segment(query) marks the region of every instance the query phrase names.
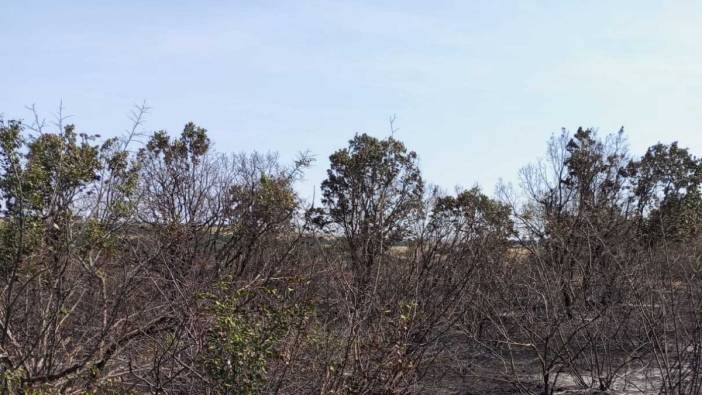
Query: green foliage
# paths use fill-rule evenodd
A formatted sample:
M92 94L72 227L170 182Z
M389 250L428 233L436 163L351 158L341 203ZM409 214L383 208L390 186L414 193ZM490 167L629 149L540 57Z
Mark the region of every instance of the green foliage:
M649 148L646 153L639 161L631 162L628 169L634 180L634 195L637 200L638 208L641 215L647 218L643 223L645 232L651 240L666 238L677 240L682 240L698 234L702 226L702 196L700 192L700 184L702 184L702 162L689 153L687 149L681 148L675 142L669 145L657 144Z
M74 125L69 125L57 133L42 133L35 137L25 133L23 125L16 121L0 121L0 187L4 216L0 229L0 266L5 270L19 262L22 257L45 246L50 249L60 245L74 245L84 252L92 248L104 246L110 236L109 224L129 216L135 208L131 196L135 193L139 168L117 139L109 139L101 145L93 143L99 136L76 133ZM81 204L91 199L97 200L99 209L88 213L92 218L81 212ZM74 227L79 222L85 223L85 227ZM78 234L74 229L81 229L85 231Z
M17 395L21 394L26 395L45 395L58 394L59 392L48 385L30 386L23 382L23 376L26 372L22 369L17 369L15 370L6 370L0 374L0 383L2 383L3 394L13 395Z
M572 193L575 199L577 211L610 208L619 203L618 199L625 181L625 174L624 170L626 156L624 148L623 129L616 134L608 136L605 140L598 139L595 133L592 129L579 128L575 134L568 142L566 146L566 156L564 160L565 169L567 173L559 182L564 186L567 193Z
M261 304L254 311L246 310L241 306L243 300L259 297L277 302L281 300L275 289L262 289L257 296L253 291L236 291L230 297L219 298L211 294L204 297L212 302L211 312L215 321L207 340L206 351L202 362L209 377L216 384L218 393L233 394L252 394L262 392L265 384L270 360L278 356L278 348L291 323L292 318L300 312L296 308L278 308ZM226 292L229 287L225 284L222 289Z
M481 192L477 186L472 189L460 192L457 196L451 196L439 197L434 204L430 225L434 229L451 229L462 234L464 238L472 238L489 236L499 240L509 237L513 230L510 207L492 199Z
M130 162L128 152L118 147L116 139L111 139L100 145L91 144L97 135L76 134L73 124L65 127L60 133L43 133L35 138L28 138L23 135L23 129L20 123L12 121L7 123L0 122L0 162L2 166L2 175L0 182L7 214L37 217L44 217L52 215L61 210L66 211L71 209L71 205L81 192L86 191L102 179L102 172L107 171L111 177L120 177L125 181L117 185L125 193L133 189L138 168Z
M258 231L265 227L270 227L289 220L297 206L296 195L289 180L283 177L278 177L271 175L262 174L257 181L249 185L235 185L230 190L232 201L236 203L230 214L240 217L243 221L243 225L247 226L250 231Z
M146 150L156 156L162 156L166 164L170 166L179 163L187 169L189 166L188 162L193 163L198 163L201 157L206 154L209 149L210 143L206 129L199 127L190 121L185 126L178 139L171 140L167 133L163 131L156 132L151 138L146 146Z
M73 126L69 125L61 133L55 134L46 133L27 141L16 130L2 131L1 155L7 165L3 170L2 189L5 194L6 208L10 214L38 216L51 214L46 210L57 210L65 207L72 202L71 198L86 187L89 183L98 179L98 174L102 166L98 158L99 152L98 147L89 143L92 137L81 134L79 142Z
M317 220L319 224L332 223L340 227L358 260L369 266L376 255L382 251L384 245L401 240L406 237L411 223L421 211L424 187L415 152L409 152L401 142L391 137L381 140L362 133L349 141L349 147L337 151L330 156L330 167L327 172L327 177L322 184L322 202L326 209L326 220Z

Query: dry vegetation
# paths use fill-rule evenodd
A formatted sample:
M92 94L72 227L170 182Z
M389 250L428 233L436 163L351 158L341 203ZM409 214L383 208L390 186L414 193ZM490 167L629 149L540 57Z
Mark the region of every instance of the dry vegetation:
M359 134L332 156L319 207L309 207L294 194L294 184L311 160L306 157L287 167L271 155L226 155L212 152L205 130L189 123L175 140L162 132L153 133L143 145L134 141L141 114L137 114L133 131L124 138L102 141L61 124L55 132L13 121L0 122L0 186L3 216L0 225L0 382L4 393L116 393L227 394L546 393L601 391L637 393L694 394L702 392L700 231L702 164L677 144L653 146L639 159L627 154L621 133L599 139L590 129L556 136L549 142L547 160L523 169L521 193L504 188L492 199L476 188L449 195L425 186L414 154L395 138L379 139Z

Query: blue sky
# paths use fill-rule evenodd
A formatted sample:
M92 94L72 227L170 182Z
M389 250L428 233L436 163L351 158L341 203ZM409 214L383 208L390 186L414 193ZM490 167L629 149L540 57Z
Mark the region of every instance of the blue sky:
M219 151L277 150L288 161L299 151L309 150L319 158L299 190L307 197L323 177L329 154L358 132L387 136L389 117L396 113L397 137L419 153L426 180L450 189L457 185L469 187L477 183L490 193L499 179L515 182L518 168L544 155L546 139L561 128L597 127L602 134L625 126L632 151L641 152L651 144L676 140L702 154L702 137L697 130L702 108L702 2L694 1L374 1L336 2L314 1L62 1L0 0L0 112L7 118L29 118L24 106L34 104L49 117L62 101L80 129L105 135L120 134L129 124L127 116L132 106L145 100L152 109L145 127L149 130L166 129L175 135L188 120L207 128Z

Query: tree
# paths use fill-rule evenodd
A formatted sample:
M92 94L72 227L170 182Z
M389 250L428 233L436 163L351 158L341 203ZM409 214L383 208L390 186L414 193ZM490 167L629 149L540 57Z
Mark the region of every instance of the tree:
M407 150L401 142L391 137L381 140L362 133L349 141L349 147L337 151L330 156L330 167L327 172L327 177L322 184L322 203L325 207L328 220L339 228L348 243L353 265L363 282L367 280L370 269L389 244L399 241L406 237L411 223L421 211L424 187L415 152Z
M540 392L547 394L555 392L560 377L568 373L582 387L598 386L600 390L608 390L636 353L636 348L620 335L635 326L628 320L635 308L630 302L635 277L639 273L641 252L638 247L628 191L629 180L625 170L628 158L622 132L599 139L593 130L579 128L573 136L565 132L550 141L548 163L526 168L521 175L528 199L524 206L513 205L518 245L511 257L501 266L502 274L494 276L494 286L485 293L482 305L486 316L493 328L493 343L485 341L486 349L508 364L505 374L521 391L530 392L529 383L520 374L514 357L525 352L537 358L541 377ZM617 350L616 358L610 350Z
M98 136L76 133L74 125L60 126L55 134L38 130L38 136L32 136L19 121L0 122L0 188L3 200L1 258L3 267L0 283L3 297L0 303L0 347L3 351L2 384L5 392L44 386L64 386L68 388L75 383L83 388L90 388L117 351L133 338L156 332L168 321L168 317L158 317L150 323L135 321L130 331L123 326L128 310L139 311L139 306L129 306L126 297L143 272L143 266L135 265L124 271L114 270L126 262L116 251L123 247L125 239L119 235L120 228L133 214L131 203L138 167L126 151L127 140L109 139L101 145L93 142Z
M643 230L651 242L665 238L669 240L685 240L698 234L702 223L702 196L699 188L702 183L702 163L685 149L678 146L677 141L669 145L659 144L650 147L640 160L631 162L628 167L634 186L633 192L637 202L638 213L642 221Z

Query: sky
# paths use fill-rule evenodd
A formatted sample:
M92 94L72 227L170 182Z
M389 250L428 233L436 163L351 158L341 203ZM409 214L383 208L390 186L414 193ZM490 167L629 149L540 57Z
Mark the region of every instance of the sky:
M298 152L308 150L318 159L298 188L303 197L311 197L325 175L329 155L359 132L384 137L390 133L389 119L395 115L395 136L418 153L425 180L447 189L479 185L490 194L499 180L516 183L519 168L545 155L546 139L563 128L594 127L604 134L625 128L632 151L639 154L654 143L676 141L702 155L702 134L697 130L702 108L702 2L696 1L346 1L182 1L178 0L66 1L0 0L0 113L7 119L32 119L26 107L33 104L50 120L61 102L79 130L110 136L122 134L130 125L128 115L133 106L144 102L151 108L143 128L147 131L165 129L175 136L189 120L207 128L218 152L277 151L283 161L291 161Z

